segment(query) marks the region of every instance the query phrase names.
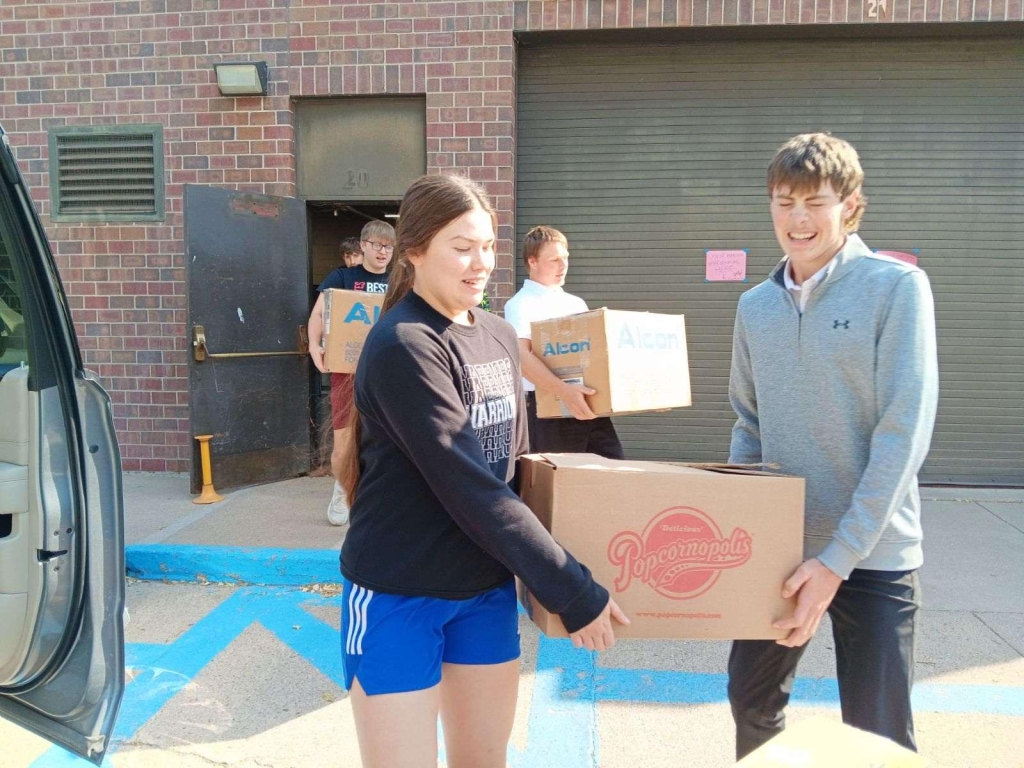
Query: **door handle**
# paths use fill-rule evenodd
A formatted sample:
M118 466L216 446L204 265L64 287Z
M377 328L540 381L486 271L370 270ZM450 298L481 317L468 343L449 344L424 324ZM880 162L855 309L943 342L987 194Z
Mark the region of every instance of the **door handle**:
M307 356L309 348L307 328L304 324L298 327L298 351L262 351L213 353L208 350L204 325L195 325L192 330L192 341L194 360L201 363L207 359L227 359L261 357L292 356Z

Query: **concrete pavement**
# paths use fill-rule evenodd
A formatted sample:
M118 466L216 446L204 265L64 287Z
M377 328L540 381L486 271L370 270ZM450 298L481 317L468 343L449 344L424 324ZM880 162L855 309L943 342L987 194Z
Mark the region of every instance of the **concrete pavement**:
M118 728L118 747L108 763L114 766L358 766L358 752L344 691L340 688L337 631L340 607L332 588L288 582L300 571L299 582L337 581L336 556L345 530L329 527L324 514L332 481L308 478L235 492L218 505L202 508L189 504L185 477L129 474L125 479L128 539L144 556L137 567L149 578L186 578L197 556L215 568L230 543L234 559L212 579L195 570L182 582L134 581L129 588L129 684ZM925 490L926 565L921 572L925 598L919 649L915 703L921 752L939 765L978 768L1022 768L1024 756L1024 491ZM725 642L627 641L596 657L539 635L523 618L523 681L509 765L524 768L730 766L731 723L724 697ZM838 719L830 630L823 625L802 663L790 721L818 714ZM76 764L59 751L0 721L5 766L43 768ZM202 580L275 583L263 587L202 584Z

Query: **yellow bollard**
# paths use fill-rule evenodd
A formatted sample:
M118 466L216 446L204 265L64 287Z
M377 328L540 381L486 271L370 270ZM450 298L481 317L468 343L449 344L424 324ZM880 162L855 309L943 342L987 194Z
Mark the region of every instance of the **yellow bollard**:
M200 443L201 462L203 487L200 496L193 499L193 504L210 504L221 501L225 498L218 494L215 490L213 485L209 442L213 435L203 435L194 437Z

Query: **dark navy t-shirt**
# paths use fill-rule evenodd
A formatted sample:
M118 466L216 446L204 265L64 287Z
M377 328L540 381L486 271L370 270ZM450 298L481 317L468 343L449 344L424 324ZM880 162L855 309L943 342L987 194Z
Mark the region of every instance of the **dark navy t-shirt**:
M362 265L348 268L338 268L331 272L318 288L321 292L328 289L341 289L359 291L377 294L383 294L387 292L388 282L388 273L376 274L365 269Z

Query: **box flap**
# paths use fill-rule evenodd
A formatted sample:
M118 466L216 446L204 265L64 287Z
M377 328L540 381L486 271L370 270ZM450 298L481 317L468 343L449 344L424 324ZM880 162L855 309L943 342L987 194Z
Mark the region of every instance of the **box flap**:
M527 455L520 458L536 461L542 461L557 469L578 469L614 472L634 472L674 474L688 474L699 473L704 470L689 467L679 464L663 463L648 461L615 460L602 457L595 454L583 453L567 454L545 453Z
M736 464L712 462L692 462L677 464L681 466L689 467L717 473L771 477L793 477L795 476L777 471L777 465L769 464Z
M676 319L685 318L684 313L678 313L652 312L645 310L641 311L633 310L611 309L605 306L599 308L590 310L590 312L602 312L610 314L629 316L641 316L658 315L662 317Z
M545 453L543 454L528 454L519 458L534 461L541 461L554 468L592 470L614 472L638 472L664 474L701 474L707 472L719 474L742 475L764 477L793 477L764 467L775 466L759 464L744 465L719 462L672 462L616 460L586 453Z
M533 326L543 324L551 325L556 323L558 328L569 327L573 323L581 319L600 314L604 312L604 308L598 309L591 309L584 311L542 320L531 321L531 331Z

